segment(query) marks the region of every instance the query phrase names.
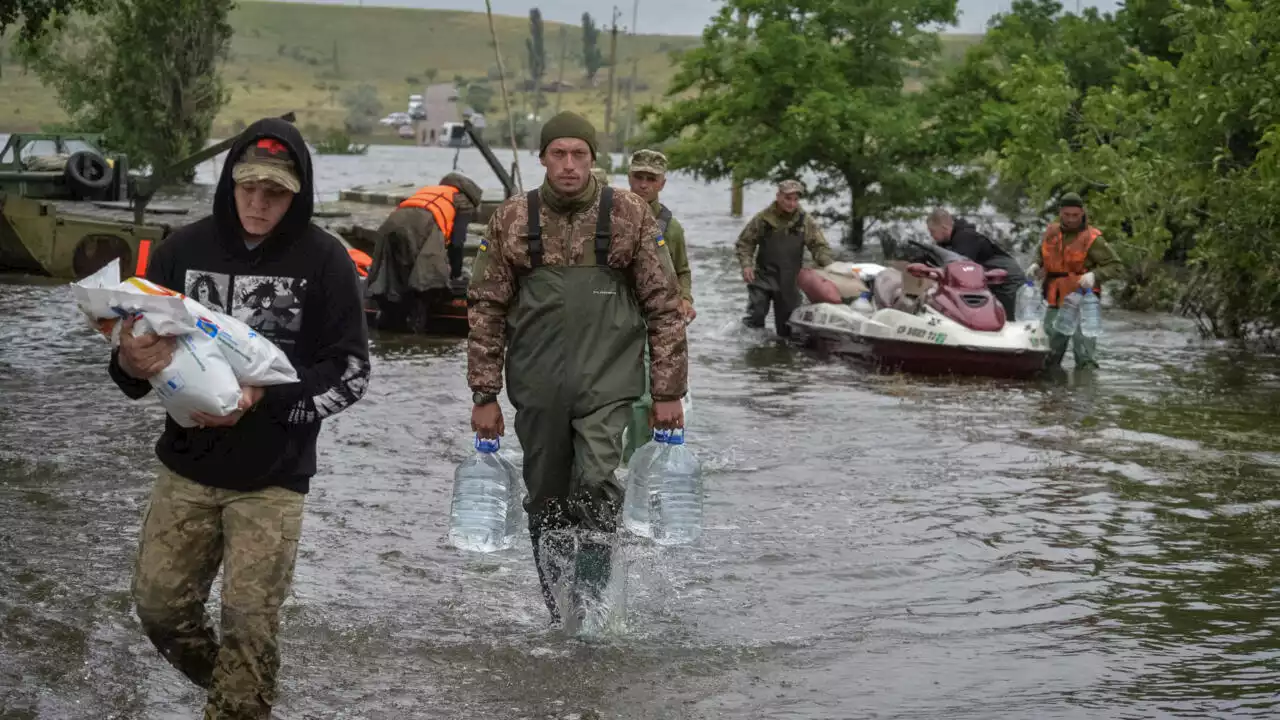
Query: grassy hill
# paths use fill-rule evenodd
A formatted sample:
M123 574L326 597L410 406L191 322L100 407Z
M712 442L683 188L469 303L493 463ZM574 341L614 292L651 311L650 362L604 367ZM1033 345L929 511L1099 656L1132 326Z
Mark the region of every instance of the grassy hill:
M347 112L341 102L342 91L363 84L376 85L384 113L405 110L408 94L418 92L434 77L436 82L497 78L497 69L485 13L248 1L238 4L230 19L236 32L223 76L231 95L214 128L216 136L262 116L296 110L300 127L314 129L340 127ZM0 131L29 130L66 119L52 94L45 90L34 73L26 73L9 56L7 41L0 43ZM607 68L601 68L595 89L587 85L581 61L581 26L547 22L544 29L549 68L543 82L555 81L560 74L561 28L565 28L568 50L563 79L577 89L562 94L560 107L581 112L602 125L607 84ZM618 36L618 77L629 78L632 56L639 58L636 105L660 98L675 72L670 54L697 45L699 37L642 35L634 39ZM501 16L495 18L512 105L519 110L523 96L513 92L516 77L524 77L528 18ZM958 54L978 36L947 36L948 54ZM609 38L602 30L601 45L607 59ZM495 80L493 106L502 107ZM548 94L548 102L554 105L555 94Z

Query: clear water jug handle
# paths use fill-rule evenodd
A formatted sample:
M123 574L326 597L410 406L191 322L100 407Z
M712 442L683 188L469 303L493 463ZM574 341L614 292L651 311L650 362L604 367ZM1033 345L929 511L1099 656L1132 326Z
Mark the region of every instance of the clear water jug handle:
M496 453L500 448L500 441L498 438L486 439L481 439L478 434L475 437L475 441L474 445L476 450L482 453Z

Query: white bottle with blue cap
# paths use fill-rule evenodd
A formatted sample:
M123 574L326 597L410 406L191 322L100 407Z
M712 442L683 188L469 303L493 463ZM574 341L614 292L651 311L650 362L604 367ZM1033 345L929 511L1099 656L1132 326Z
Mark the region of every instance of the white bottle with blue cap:
M666 440L646 469L645 476L649 491L650 509L649 514L651 537L660 544L684 544L694 542L701 536L703 528L703 487L700 463L685 443L684 429L670 431Z
M664 448L670 434L667 430L655 429L651 440L635 451L628 465L623 514L623 524L626 529L640 537L650 537L650 502L647 472L660 450Z
M475 453L457 467L455 474L450 519L449 542L458 549L477 552L492 552L509 547L512 530L508 524L520 515L512 506L521 495L514 486L520 482L513 466L498 454L501 442L497 439L482 439L477 436L475 440Z
M1044 316L1045 306L1043 296L1038 290L1034 279L1029 278L1018 292L1015 302L1015 322L1040 322Z

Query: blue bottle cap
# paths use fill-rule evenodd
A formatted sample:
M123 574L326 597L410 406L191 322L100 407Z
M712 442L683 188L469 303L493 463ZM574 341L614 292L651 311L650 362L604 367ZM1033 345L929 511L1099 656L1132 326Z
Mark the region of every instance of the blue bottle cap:
M494 453L498 451L500 447L500 441L498 438L488 439L482 439L477 435L475 439L475 449L482 453Z
M1089 296L1093 294L1092 288L1087 288L1087 287L1083 289L1083 293L1085 296Z
M654 442L665 443L668 441L670 432L664 429L654 429L652 438Z
M870 291L864 291L860 294L860 298L870 300L872 295Z
M685 445L684 428L674 430L669 431L669 435L666 441L667 444L672 445Z
M1028 278L1026 281L1025 285L1028 287L1034 287L1035 283L1034 279Z

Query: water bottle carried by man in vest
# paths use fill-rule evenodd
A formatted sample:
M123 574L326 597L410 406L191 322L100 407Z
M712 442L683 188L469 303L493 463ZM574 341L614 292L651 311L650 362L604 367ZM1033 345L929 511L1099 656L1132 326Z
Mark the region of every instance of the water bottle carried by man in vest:
M465 297L466 283L463 261L468 226L476 221L482 198L482 190L476 183L461 173L451 172L443 177L438 185L424 186L399 204L378 229L372 262L366 284L366 295L376 300L380 311L379 326L403 325L409 317L428 319L424 310L440 295ZM420 330L424 328L394 327L399 330Z
M1056 319L1069 299L1075 304L1072 294L1087 291L1099 297L1104 282L1115 278L1122 266L1121 261L1103 238L1100 230L1089 223L1082 198L1077 193L1068 193L1061 198L1059 222L1051 224L1044 234L1034 263L1027 271L1028 276L1043 278L1043 290L1048 309L1044 318L1044 326L1050 342L1050 353L1046 363L1050 368L1060 365L1068 346L1072 345L1076 368L1097 368L1097 333L1082 332L1078 322L1070 323L1073 331L1068 334L1061 331Z

